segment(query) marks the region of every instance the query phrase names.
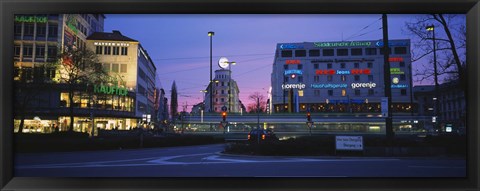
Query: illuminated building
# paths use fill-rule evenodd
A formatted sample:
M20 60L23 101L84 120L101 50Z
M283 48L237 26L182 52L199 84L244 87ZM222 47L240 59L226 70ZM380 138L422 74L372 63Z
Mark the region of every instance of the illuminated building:
M285 43L277 43L275 57L271 75L272 91L272 112L305 112L309 110L313 112L347 112L356 113L360 112L375 113L380 113L380 106L381 98L385 96L384 91L384 68L383 43L380 39L376 41L321 42ZM414 107L411 96L411 69L410 40L389 40L392 89L393 112L410 112Z
M209 86L213 84L213 112L222 112L222 108L225 108L227 112L238 113L242 112L241 105L239 99L239 89L237 84L235 80L230 77L232 71L227 69L220 69L215 71L215 78L213 79L213 83L210 83ZM205 99L205 108L210 108L210 99ZM209 98L210 94L208 91L210 87L207 87L205 95L205 98Z

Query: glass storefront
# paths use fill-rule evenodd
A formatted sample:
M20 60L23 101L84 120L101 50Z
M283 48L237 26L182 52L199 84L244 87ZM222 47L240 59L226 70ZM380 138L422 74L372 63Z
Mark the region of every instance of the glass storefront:
M121 111L134 112L134 98L128 97L129 96L109 95L104 94L100 95L91 95L87 93L75 92L73 99L73 106L76 108L87 108L107 110ZM63 92L60 96L60 107L70 107L70 101L68 97L68 92Z

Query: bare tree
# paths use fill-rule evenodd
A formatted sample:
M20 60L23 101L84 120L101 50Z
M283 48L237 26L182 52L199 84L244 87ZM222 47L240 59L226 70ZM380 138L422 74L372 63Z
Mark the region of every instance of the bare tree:
M265 96L259 93L259 92L255 92L249 96L249 99L253 101L253 102L248 105L247 108L248 112L251 113L256 113L257 107L257 100L259 103L259 111L261 112L265 112L266 108L265 109L266 104L266 100Z
M69 102L70 124L67 131L73 131L74 117L74 92L80 87L87 87L87 85L92 85L89 87L93 87L93 84L100 83L109 83L111 79L103 68L101 63L98 62L98 59L96 54L90 50L86 49L67 48L63 53L59 54L59 57L57 66L60 73L60 82L67 85Z
M435 75L432 65L434 61L432 57L433 53L432 32L426 30L426 27L433 25L435 28L435 40L437 44L436 48L437 52L437 76L441 79L443 78L447 80L458 79L462 90L466 90L466 72L465 68L466 52L466 33L465 20L463 15L445 14L430 14L416 18L414 21L406 23L406 32L412 36L413 45L412 48L412 63L418 62L421 60L428 59L428 63L423 63L423 67L417 67L416 73L417 78L416 80L420 82L429 79Z

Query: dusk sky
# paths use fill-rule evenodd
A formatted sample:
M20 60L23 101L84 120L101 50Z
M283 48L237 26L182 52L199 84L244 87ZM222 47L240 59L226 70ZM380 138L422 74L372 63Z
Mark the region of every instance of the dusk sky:
M191 111L191 106L203 101L203 93L199 91L206 89L209 80L210 50L210 40L207 34L208 31L214 31L213 44L213 71L219 69L217 62L220 57L226 57L237 64L232 67L233 79L237 81L240 91L240 100L247 106L251 101L247 97L256 91L266 96L269 88L275 49L277 43L311 42L327 41L378 40L382 38L381 21L381 14L369 15L221 15L114 15L107 14L105 21L105 33L117 29L124 35L139 41L149 54L156 66L160 87L164 88L169 101L172 82L176 81L179 103L179 111L183 110L183 105L188 105L186 112ZM406 21L411 21L419 15L389 15L389 39L409 39L413 37L407 35L404 28ZM413 62L413 70L419 64Z

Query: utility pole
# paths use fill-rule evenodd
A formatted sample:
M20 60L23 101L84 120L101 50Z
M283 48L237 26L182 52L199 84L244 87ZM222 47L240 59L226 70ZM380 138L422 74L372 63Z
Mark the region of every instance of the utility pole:
M384 75L385 93L385 97L387 97L388 101L387 108L388 106L388 113L386 119L385 117L386 127L386 136L387 140L391 143L393 140L394 135L393 131L392 118L392 110L391 106L392 104L391 85L390 64L389 60L389 56L390 52L389 53L388 34L388 27L387 16L386 14L382 14L382 18L383 38L383 48L384 62Z
M260 111L259 97L257 97L257 128L260 129L259 117Z

